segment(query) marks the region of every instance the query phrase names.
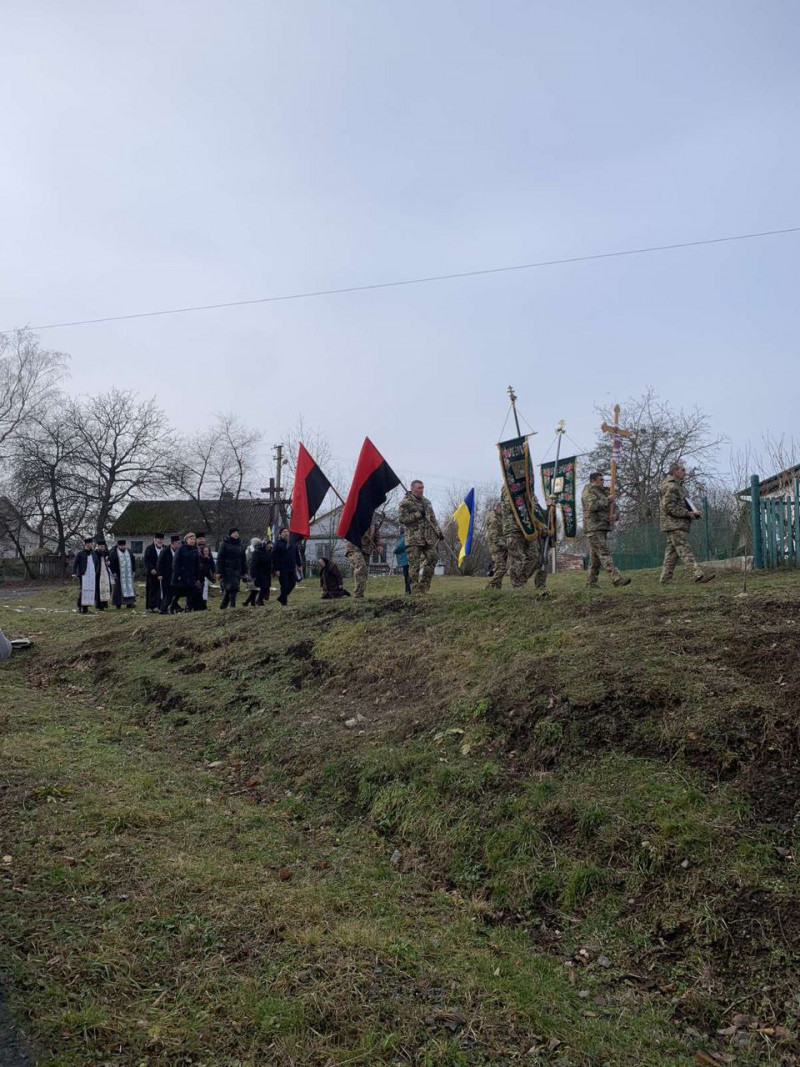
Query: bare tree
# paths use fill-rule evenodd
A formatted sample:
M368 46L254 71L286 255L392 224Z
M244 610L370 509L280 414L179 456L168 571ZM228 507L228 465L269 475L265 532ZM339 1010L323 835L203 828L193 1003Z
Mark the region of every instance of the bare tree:
M172 464L173 435L165 415L152 398L140 401L132 391L113 389L107 393L72 403L68 417L80 449L80 483L74 488L85 495L94 518L96 534L100 537L114 519L119 508L132 497L145 492L159 491L167 485Z
M682 459L687 467L687 492L702 492L712 479L714 463L724 438L712 432L709 417L697 407L687 412L672 409L668 403L659 399L652 390L648 390L639 397L630 399L621 407L620 424L631 432L631 438L624 441L617 473L617 492L621 527L642 525L653 522L658 518L659 487L672 462ZM611 445L608 434L600 433L595 447L587 459L587 470L610 471ZM598 415L611 423L611 412L597 407Z
M81 531L89 510L89 497L85 474L82 470L81 443L71 420L65 420L57 410L39 413L16 438L14 443L12 483L20 499L27 501L27 515L29 523L39 533L40 547L52 546L55 555L64 559L70 545Z
M41 348L37 337L28 330L18 330L11 334L0 334L0 458L6 453L11 439L23 426L25 422L41 411L43 405L55 390L57 383L66 373L67 355Z

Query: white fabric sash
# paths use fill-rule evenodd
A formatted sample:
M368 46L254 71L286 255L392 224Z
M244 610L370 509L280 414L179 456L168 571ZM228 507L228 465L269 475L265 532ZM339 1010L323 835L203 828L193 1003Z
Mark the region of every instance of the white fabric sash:
M131 560L130 553L127 551L118 553L119 566L120 570L120 584L122 597L129 599L135 598L135 593L133 581Z

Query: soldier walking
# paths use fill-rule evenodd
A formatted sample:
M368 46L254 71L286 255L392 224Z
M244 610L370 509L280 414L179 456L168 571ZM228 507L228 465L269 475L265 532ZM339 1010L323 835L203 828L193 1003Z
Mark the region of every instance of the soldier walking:
M487 584L487 589L502 589L502 581L508 570L508 552L503 527L503 504L499 502L494 506L487 519L486 529L493 569L492 576Z
M583 490L581 500L583 515L584 530L588 538L591 552L587 583L590 588L598 588L598 578L601 566L605 568L611 576L613 585L622 586L630 584L631 578L622 575L614 563L607 545L607 536L610 531L613 519L611 509L614 499L604 484L604 478L602 472L593 472Z
M542 548L540 536L529 541L521 531L515 519L507 491L504 491L502 503L502 523L507 552L507 568L512 588L522 588L533 575L534 585L540 589L544 589L546 582L546 571L542 564Z
M373 521L362 537L360 547L347 540L345 554L351 564L355 585L353 596L361 600L364 596L369 574L369 559L372 552L380 553L382 548L379 539L379 525Z
M424 483L419 480L413 480L409 490L399 504L399 520L405 531L406 551L408 559L412 596L429 592L438 559L437 543L445 538L439 526L431 503L424 495Z
M692 521L701 518L700 513L691 509L685 495L684 482L686 471L683 461L677 461L670 467L668 477L661 483L659 496L660 528L667 536L667 543L660 581L662 585L671 581L679 558L685 566L693 568L693 580L697 583L706 583L712 581L716 574L705 572L696 559L689 545L688 534Z

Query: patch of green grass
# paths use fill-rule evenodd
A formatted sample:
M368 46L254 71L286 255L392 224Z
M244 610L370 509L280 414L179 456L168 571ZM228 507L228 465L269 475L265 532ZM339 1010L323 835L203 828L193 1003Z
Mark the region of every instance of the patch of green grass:
M365 604L322 605L301 587L288 613L216 613L172 620L119 614L81 620L68 613L69 591L44 594L15 615L0 601L0 622L13 634L30 621L40 633L34 653L14 658L0 677L0 851L2 959L43 1064L76 1067L91 1062L249 1064L480 1064L522 1062L570 1065L689 1065L697 1049L726 1051L730 1003L793 1030L791 983L797 890L791 819L761 814L781 776L752 778L787 754L793 694L739 651L760 640L781 650L783 677L793 677L800 584L793 574L755 579L744 602L734 581L659 590L652 575L638 575L629 589L589 596L576 575L556 576L554 602L536 601L526 592L491 596L471 578L440 581L425 604L402 599L399 582L371 583ZM795 1054L789 1038L755 1034L734 1052L741 1065L789 1063Z

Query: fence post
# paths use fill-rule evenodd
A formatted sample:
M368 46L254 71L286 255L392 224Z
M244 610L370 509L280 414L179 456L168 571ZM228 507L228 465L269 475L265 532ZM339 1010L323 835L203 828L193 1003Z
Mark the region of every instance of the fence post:
M710 558L709 517L709 509L708 498L704 496L703 503L704 527L704 560L708 561Z
M760 481L758 475L752 475L751 480L751 523L753 558L753 569L763 569L764 566L762 544L760 510Z

